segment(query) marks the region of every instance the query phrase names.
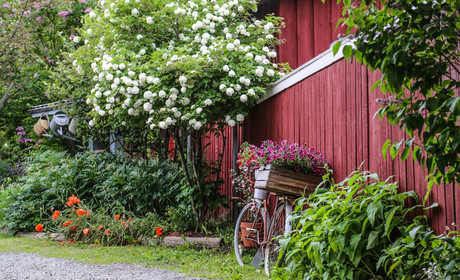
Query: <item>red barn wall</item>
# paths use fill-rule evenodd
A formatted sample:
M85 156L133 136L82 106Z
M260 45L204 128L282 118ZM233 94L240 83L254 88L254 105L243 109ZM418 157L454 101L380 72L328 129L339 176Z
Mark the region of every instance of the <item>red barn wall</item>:
M380 77L378 73L372 73L365 67L355 63L351 64L342 59L321 71L261 103L253 110L244 123L244 129L240 129L239 142L244 141L259 145L263 140L269 139L278 141L285 140L315 147L323 153L333 168L335 181L340 181L362 164L362 169L378 173L382 179L395 175L394 179L398 182L401 191L415 190L421 198L425 197L427 184L424 180L426 175L421 167L410 159L401 163L398 157L393 161L388 157L385 161L381 152L381 147L388 138L397 141L408 137L396 127L391 127L387 121L374 116L380 105L375 102L376 98L385 98L380 91L370 91L371 86ZM286 43L279 47L277 60L281 62L289 62L294 69L327 50L332 42L336 40L339 35L344 33L343 26L336 30L336 23L341 15L341 7L333 0L326 0L324 5L320 0L263 0L261 6L262 12L274 12L285 18L286 26L281 37L286 39ZM453 183L433 188L427 204L438 202L441 206L428 212L431 225L439 233L444 232L445 228L453 223L460 224L460 188ZM225 152L223 174L225 181L222 190L230 199L232 195L230 172L232 166L232 141L231 130L227 130L228 142ZM211 136L207 150L209 159L215 159L221 143ZM221 209L217 215L230 217L229 209Z
M243 132L243 140L258 145L266 139L278 141L286 140L315 147L322 152L331 165L337 182L342 180L350 173L362 165L362 169L377 173L382 180L394 175L394 180L398 182L401 191L415 191L422 198L426 194L427 184L424 179L426 175L420 166L409 159L401 164L399 157L393 161L388 157L385 161L380 149L388 138L397 141L408 138L399 128L390 126L386 120L380 120L375 114L380 105L374 100L385 97L379 90L371 92L370 88L379 77L378 73L372 73L365 67L355 63L351 64L343 59L258 105L245 121ZM432 227L439 233L444 232L446 226L453 223L460 224L460 203L460 188L452 184L432 188L428 204L438 202L441 206L428 213Z

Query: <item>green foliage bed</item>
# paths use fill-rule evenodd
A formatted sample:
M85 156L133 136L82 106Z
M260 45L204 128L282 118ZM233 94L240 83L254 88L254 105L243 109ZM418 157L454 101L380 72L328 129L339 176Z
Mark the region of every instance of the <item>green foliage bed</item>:
M179 204L176 198L180 192L182 176L181 169L177 164L169 162L161 162L154 160L132 160L107 154L83 153L73 157L64 152L45 151L31 154L28 160L27 174L0 192L0 224L15 230L31 230L40 220L40 213L52 208L58 209L62 207L69 196L73 194L79 197L87 205L93 209L103 209L109 213L114 209L122 208L139 216L143 216L149 213L155 213L163 215L167 207L175 207Z

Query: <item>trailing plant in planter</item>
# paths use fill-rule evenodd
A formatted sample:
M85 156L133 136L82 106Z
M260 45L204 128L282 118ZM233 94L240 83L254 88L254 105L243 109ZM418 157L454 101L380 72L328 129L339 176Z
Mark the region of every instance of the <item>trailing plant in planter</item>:
M250 198L254 190L254 184L256 180L255 175L255 171L263 169L267 166L273 166L288 170L290 171L282 171L283 174L287 174L293 177L292 173L304 174L316 176L319 183L321 180L321 176L325 175L328 171L328 164L323 155L313 147L307 149L306 145L301 146L296 143L289 143L285 140L279 144L271 140L265 140L260 147L247 143L243 143L238 158L237 163L239 167L239 175L232 171L235 177L234 182L238 183L238 188L245 196Z

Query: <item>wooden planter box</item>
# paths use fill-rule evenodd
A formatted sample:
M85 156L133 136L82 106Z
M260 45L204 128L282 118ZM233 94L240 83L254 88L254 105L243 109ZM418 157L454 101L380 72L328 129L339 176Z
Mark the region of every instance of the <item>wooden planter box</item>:
M317 176L309 175L300 173L270 165L266 165L255 172L255 188L262 189L271 192L295 196L299 197L303 194L307 195L314 192L318 184L322 182L322 178Z

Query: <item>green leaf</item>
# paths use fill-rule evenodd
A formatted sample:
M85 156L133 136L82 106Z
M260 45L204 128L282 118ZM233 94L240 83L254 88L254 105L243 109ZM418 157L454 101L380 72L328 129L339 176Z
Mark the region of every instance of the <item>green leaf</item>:
M401 161L405 161L410 153L410 146L405 146L405 147L401 156Z
M451 261L446 265L443 266L444 269L450 272L453 272L454 268L455 270L456 264L456 260L453 260Z
M414 241L415 237L415 236L422 226L416 226L418 227L414 227L409 233L409 235Z
M423 204L424 202L425 204L431 192L432 188L434 184L434 180L430 180L427 185L427 192L424 198Z
M380 85L381 81L379 80L377 80L372 86L370 91L372 92L374 90Z
M350 238L350 243L351 249L353 253L357 253L355 252L358 245L361 240L362 234L353 234Z
M433 256L435 259L435 260L439 261L441 255L444 250L444 248L442 247L437 247L433 249Z
M434 203L428 207L423 208L424 210L428 210L434 208L439 207L439 205L436 201L436 203Z
M391 210L387 217L385 229L385 233L389 239L390 233L390 229L392 228L392 221L395 214L397 210L399 210L400 207L396 207Z
M341 46L341 41L337 41L333 46L333 48L332 48L334 56L336 55L339 50Z
M367 208L367 213L370 223L374 226L375 221L375 217L378 210L378 208L374 203L370 203Z
M380 232L378 231L372 231L369 235L368 241L366 249L369 250L373 248L378 243L378 239Z
M382 154L385 161L386 159L386 157L388 149L391 144L391 140L390 139L386 140L386 141L382 147Z
M357 62L358 61L360 63L362 63L363 59L362 56L362 52L358 51L360 50L355 50L354 55L354 56Z
M454 113L458 103L460 99L460 97L453 97L449 98L446 102L446 105L449 106L449 111L453 113Z
M345 45L343 48L343 52L344 58L348 60L351 57L352 53L352 46L348 45Z
M401 262L401 260L399 260L394 263L393 264L388 271L387 274L390 274L392 270L393 271Z

